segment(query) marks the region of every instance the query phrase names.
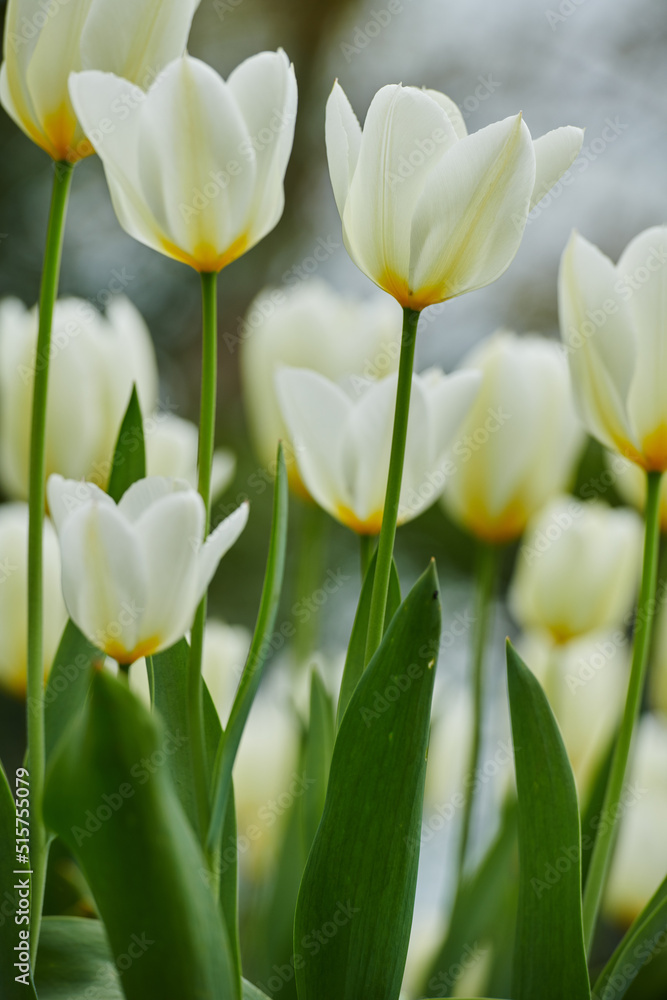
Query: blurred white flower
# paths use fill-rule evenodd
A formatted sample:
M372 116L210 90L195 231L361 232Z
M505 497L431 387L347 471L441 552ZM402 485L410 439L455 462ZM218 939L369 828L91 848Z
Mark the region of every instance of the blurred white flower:
M27 503L0 504L0 636L0 688L19 696L25 695L27 676L27 566L28 510ZM44 673L46 678L56 653L67 619L67 615L61 592L60 573L60 555L57 538L50 520L45 519L43 541L44 647L43 651Z
M165 65L183 53L198 0L56 0L38 5L32 0L9 0L5 16L4 61L0 70L0 102L19 127L55 160L75 161L93 152L78 123L68 92L68 77L73 70L92 69L114 72L145 89ZM108 120L96 123L101 129L114 128L114 119L122 120L125 111L118 105Z
M46 423L46 474L59 473L71 479L88 478L106 486L119 428L135 382L143 413L151 413L157 400L157 367L150 334L139 312L125 296L112 298L103 317L87 300L71 298L60 300L55 307L50 354L49 388ZM0 480L7 495L20 500L28 497L29 447L34 369L48 360L36 357L38 316L36 307L29 311L19 300L11 298L0 302Z
M494 282L507 268L518 250L530 209L546 194L577 157L584 137L581 128L567 127L556 129L534 142L520 113L468 135L460 110L448 97L435 91L392 85L381 88L372 101L362 130L342 88L336 82L326 108L326 143L332 186L342 222L345 245L357 266L404 307L418 310Z
M667 398L664 388L667 377L667 358L664 349L664 332L667 319L667 226L656 226L641 233L629 243L616 266L595 246L574 231L562 257L559 278L559 305L562 340L566 345L577 405L588 431L606 446L628 458L646 470L663 471L667 469Z
M318 373L306 369L282 368L276 375L277 392L283 415L293 442L300 473L309 492L316 502L342 523L360 534L377 534L381 526L386 492L397 381L396 374L374 382L358 380L346 390ZM420 375L413 375L412 391L398 523L402 524L416 517L437 498L445 483L443 464L445 452L478 391L480 376L474 372L461 372L446 376L435 368Z
M556 644L547 633L534 630L523 634L516 645L520 654L539 680L548 698L560 728L576 781L581 801L585 802L595 776L616 732L624 706L629 674L630 650L625 631L619 628L588 634L565 643Z
M598 494L612 484L623 500L637 508L640 512L644 511L646 499L647 485L646 476L639 466L617 454L607 451L605 457L608 468L599 478ZM662 477L660 491L660 505L659 512L661 531L667 533L667 477ZM591 494L595 493L597 483L592 483L591 488ZM605 477L608 476L608 486Z
M297 104L297 87L293 69L283 51L264 52L250 58L234 70L226 83L208 64L187 56L171 62L145 94L140 88L114 74L95 71L74 74L70 79L70 93L78 118L103 163L117 217L122 227L136 240L201 272L217 272L245 253L274 228L282 215L284 204L283 180L292 146ZM116 115L114 130L103 132L99 122L113 118L113 108L129 109L123 117Z
M553 498L531 521L519 553L509 595L509 604L514 616L524 629L537 628L548 631L556 642L562 642L592 631L629 623L638 588L641 565L643 532L641 518L630 508L612 508L601 501L582 503L570 496Z
M57 475L50 477L47 488L49 504L59 538L61 553L63 594L70 617L92 643L120 663L128 664L169 647L185 634L223 555L236 542L248 519L248 504L244 504L218 525L202 544L205 516L203 499L186 482L155 477L138 481L127 490L118 505L94 485L66 480Z
M635 920L667 874L667 771L667 720L660 714L647 714L640 719L634 740L633 756L629 774L621 800L622 816L618 838L612 862L604 904L605 913L624 927Z
M566 364L557 344L535 335L521 336L500 329L477 346L464 358L461 367L482 371L482 386L452 449L450 459L452 466L443 497L443 507L458 522L478 537L490 542L504 542L518 538L523 532L530 517L554 495L564 489L573 475L576 458L583 444L584 434L575 412Z
M279 439L284 442L291 487L300 493L307 493L298 473L292 452L289 432L281 415L274 382L276 371L283 365L311 369L335 381L350 376L378 378L397 370L400 349L401 317L397 307L383 295L364 300L345 297L319 279L312 279L285 290L265 290L252 303L246 315L241 348L241 370L246 413L258 457L265 466L272 469Z
M161 476L186 480L194 489L197 485L198 441L198 427L193 423L169 413L158 412L144 420L144 428L147 476ZM211 494L213 500L228 487L234 476L236 464L235 456L228 449L216 449L213 459Z

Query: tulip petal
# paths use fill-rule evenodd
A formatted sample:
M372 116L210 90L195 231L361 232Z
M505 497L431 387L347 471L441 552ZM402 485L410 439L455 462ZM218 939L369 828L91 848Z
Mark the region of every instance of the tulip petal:
M424 92L439 104L445 112L458 138L463 140L468 134L468 132L463 115L456 103L444 94L435 90L424 88Z
M195 8L194 0L132 0L128 3L105 0L93 0L81 36L81 68L114 73L147 90L161 68L181 55L185 48Z
M344 238L349 252L357 264L378 284L401 300L400 290L410 271L411 256L410 235L413 215L425 185L446 156L459 143L454 129L442 107L424 92L412 87L386 86L375 95L369 109L362 136L358 162L351 183L343 217ZM432 222L433 208L431 203L429 213Z
M347 491L341 495L345 481L343 473L343 435L353 403L341 388L315 371L284 367L278 370L275 376L276 391L283 418L291 436L300 473L309 492L318 504L335 517L340 506L350 507L352 501L351 494Z
M357 118L341 86L336 81L326 106L326 146L330 176L334 195L341 219L343 215L351 181L357 164L361 143L362 132Z
M66 519L60 532L63 588L63 594L70 617L92 643L115 658L130 659L137 643L142 615L147 602L148 582L140 544L136 533L112 503L89 502Z
M122 363L125 369L107 380L112 398L110 408L116 416L117 428L127 407L132 385L136 385L142 414L152 414L157 404L158 396L158 372L154 346L147 326L139 311L125 295L115 295L106 308L106 318L110 326L112 335L105 338L107 350L107 365L115 367Z
M548 192L569 168L580 153L584 135L583 130L572 126L565 126L551 131L534 141L533 145L536 164L536 177L530 204L531 210Z
M344 433L344 452L345 474L351 499L351 509L362 524L379 522L384 509L397 387L397 376L393 374L374 383L370 383L350 411ZM410 412L410 420L413 420L414 400Z
M491 125L455 143L427 177L415 211L412 225L410 287L415 299L421 306L444 300L491 283L505 271L514 257L521 241L535 179L535 160L529 131L519 115Z
M615 291L616 271L611 261L592 244L574 232L562 256L559 277L559 308L562 339L566 345L576 402L583 420L590 432L610 448L627 453L638 444L629 423L625 405L636 363L637 351L627 308Z
M616 269L617 285L621 285L636 337L637 347L636 365L628 396L628 409L633 428L642 444L648 438L650 442L642 445L649 459L661 466L660 451L664 452L664 460L667 464L667 402L665 390L667 383L667 344L665 340L667 329L667 226L656 226L648 229L631 241L622 255Z
M175 493L186 492L192 492L190 485L184 480L158 476L144 478L132 484L122 497L118 505L119 510L129 522L137 522L144 512L161 499Z
M148 642L159 637L160 648L167 648L179 639L191 625L197 605L197 571L198 553L204 528L205 512L200 496L192 490L169 494L152 503L135 522L135 530L141 546L143 560L147 573L147 600L141 622L139 642Z
M276 52L263 52L244 61L229 76L228 85L245 120L250 143L241 150L241 155L247 159L251 148L256 158L255 203L253 210L253 242L257 241L273 229L281 217L284 205L284 177L293 143L297 106L297 87L294 69L283 50Z
M235 543L243 531L247 523L249 514L249 505L246 501L230 515L222 521L208 537L199 551L197 570L197 604L204 595L214 575L221 560L226 553Z
M54 474L49 477L47 485L47 493L50 515L58 534L60 535L68 518L76 511L93 500L102 506L115 507L112 499L97 486L92 483L67 479L58 474Z

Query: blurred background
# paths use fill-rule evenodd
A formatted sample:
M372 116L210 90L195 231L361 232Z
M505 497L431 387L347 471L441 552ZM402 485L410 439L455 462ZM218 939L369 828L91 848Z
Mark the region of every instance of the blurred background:
M226 622L252 629L260 590L270 522L270 489L253 487L258 464L249 436L239 375L239 334L250 302L265 286L286 287L313 274L345 292L366 296L376 291L346 255L326 166L323 110L334 79L338 78L362 122L373 94L387 82L422 85L444 91L462 108L470 132L522 109L534 137L565 123L586 127L584 146L573 184L552 193L531 216L516 260L496 284L431 310L418 339L417 370L436 364L450 371L476 342L500 327L557 337L556 282L559 258L573 226L615 260L632 236L667 218L667 140L664 99L667 88L667 7L659 0L478 0L400 0L360 3L355 0L281 0L203 0L196 14L189 49L225 76L246 57L262 49L284 48L295 64L299 88L299 110L294 151L287 174L285 215L273 233L220 276L218 442L237 454L237 475L221 500L225 508L248 497L253 505L250 527L223 562L212 589L211 611ZM197 420L200 366L200 287L194 272L134 242L117 225L99 160L91 157L76 168L65 240L61 295L76 295L103 307L114 276L123 275L124 291L146 318L158 353L161 402L182 417ZM51 163L2 112L0 124L0 298L12 294L31 306L37 298L51 180ZM472 601L473 544L436 506L398 533L397 560L405 592L433 554L441 576L446 621L466 612ZM316 612L308 626L322 655L322 672L333 681L349 636L360 585L357 540L337 523L327 522L322 572L341 571L347 581ZM422 913L442 912L448 889L442 877L442 838L435 835L425 845L418 904ZM23 747L23 710L20 702L0 695L0 754L9 769L17 763ZM288 580L281 620L289 621L301 587L297 573L305 507L296 499L291 510ZM468 637L463 634L444 651L440 672L453 693L466 668ZM514 628L500 600L490 662L491 685L502 688L502 636ZM252 941L246 945L258 978L270 975L271 960L253 954ZM507 723L490 721L486 738L494 742ZM588 448L586 476L602 460L595 449ZM303 696L294 694L302 680L284 695L303 709ZM282 671L279 652L270 673ZM507 552L506 575L511 571L512 554Z

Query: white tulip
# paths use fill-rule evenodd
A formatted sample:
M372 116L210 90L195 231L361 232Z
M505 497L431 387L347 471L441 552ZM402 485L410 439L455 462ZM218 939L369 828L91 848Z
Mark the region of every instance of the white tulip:
M342 222L345 245L357 266L379 286L394 296L403 307L419 310L491 283L507 269L518 249L530 209L542 198L574 161L581 147L584 132L574 127L558 128L534 142L520 113L468 136L461 112L448 97L435 91L397 85L385 86L374 96L362 130L342 88L336 83L327 105L326 142L332 186Z
M257 297L248 310L242 335L241 368L246 411L256 450L261 462L270 468L275 461L278 440L284 443L291 487L302 494L307 492L301 480L293 457L289 432L281 415L274 383L275 373L280 365L312 369L337 382L346 376L379 377L397 370L400 348L401 316L395 305L382 294L365 301L343 296L320 279L312 279L285 290L266 290Z
M61 547L63 595L70 617L91 642L120 663L127 664L171 646L189 630L198 605L223 556L234 543L247 523L248 507L245 503L217 526L205 542L201 542L205 520L204 500L186 482L155 477L141 480L129 488L117 505L95 485L67 480L57 475L50 477L46 491Z
M509 595L510 607L517 621L525 628L539 628L549 632L556 642L562 642L592 631L629 623L637 592L641 567L643 532L641 519L636 512L627 508L611 508L601 501L581 503L572 497L556 497L531 521L519 553Z
M57 472L71 479L90 478L106 486L118 431L135 382L143 412L150 412L155 406L157 394L157 367L150 335L140 314L127 298L120 296L111 300L103 317L88 301L72 298L61 300L56 304L50 353L50 369L46 424L46 475ZM30 311L17 299L5 299L0 305L0 478L4 490L11 498L24 499L28 494L29 446L34 368L47 360L36 357L38 316L36 307Z
M196 425L190 421L178 417L170 413L158 412L144 421L144 429L147 476L160 476L186 480L194 489L197 485L197 471L199 431ZM228 449L217 449L213 457L211 495L213 500L228 487L234 476L236 464L235 456Z
M667 319L667 226L657 226L643 232L630 242L616 266L598 248L574 232L562 257L559 278L559 305L562 338L566 346L578 408L589 432L609 448L623 455L647 471L665 471L667 467L667 398L664 388L667 377L667 358L664 349L664 332Z
M607 451L605 457L608 468L599 477L588 484L591 495L599 494L613 485L623 500L637 508L641 513L645 509L647 486L647 479L645 474L639 466L617 454ZM667 533L667 477L663 477L660 486L659 514L661 531Z
M276 226L284 209L283 181L292 145L297 105L296 78L284 52L263 52L247 60L234 70L226 82L207 64L188 56L175 60L160 75L147 92L112 74L93 71L72 75L69 87L79 120L103 162L118 222L137 240L202 272L217 272L251 248ZM115 128L105 132L101 123L112 119ZM127 111L113 119L113 108Z
M667 721L664 716L649 714L640 719L635 738L630 774L622 798L622 818L608 883L604 907L608 916L626 926L636 919L667 874L667 838L664 833L667 826Z
M95 69L114 72L145 89L164 66L183 53L198 0L50 0L37 4L32 0L9 0L5 17L4 61L0 70L0 102L19 127L55 160L75 161L94 152L83 134L69 96L68 81L71 71ZM115 118L123 118L123 107L115 108ZM104 127L114 128L113 114Z
M520 654L539 680L548 698L560 728L582 801L586 800L597 772L610 746L618 727L625 702L629 674L630 648L626 632L619 628L591 633L558 645L547 633L535 630L525 633L517 643Z
M498 331L471 351L462 362L462 367L482 370L482 387L451 451L452 470L442 499L446 511L475 536L490 542L504 542L520 537L530 517L554 495L565 489L574 471L574 464L584 441L584 435L574 409L566 364L557 345L536 335L519 337L506 331Z
M0 645L0 687L15 695L24 696L26 691L27 635L27 568L28 506L22 503L0 504L0 634L2 638ZM60 585L60 555L56 535L49 520L45 518L43 540L44 647L43 652L44 674L48 674L57 650L67 618Z
M392 375L375 382L358 379L347 390L317 373L306 369L282 368L275 377L280 405L293 442L300 473L309 492L316 502L338 520L360 534L376 534L380 531L385 500L397 382L397 375ZM462 372L447 376L435 369L413 376L405 461L398 517L399 524L412 520L432 503L443 489L446 476L443 466L446 450L478 391L481 376L474 372Z

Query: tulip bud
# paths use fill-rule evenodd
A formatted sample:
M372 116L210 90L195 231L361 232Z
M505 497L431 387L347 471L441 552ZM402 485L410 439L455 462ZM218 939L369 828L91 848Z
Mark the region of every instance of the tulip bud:
M299 476L288 430L281 416L274 383L275 373L280 365L311 369L334 381L350 376L359 380L382 377L397 370L400 347L401 316L395 306L382 295L366 301L343 297L321 280L313 279L284 291L267 290L255 299L247 313L242 335L241 368L246 411L257 453L263 464L270 468L275 460L278 441L283 440L291 486L299 493L308 493Z
M418 310L494 282L507 268L518 250L530 209L542 198L574 161L581 147L584 132L574 127L559 128L534 142L520 114L468 135L461 112L448 97L435 91L399 86L385 86L373 97L363 131L341 87L336 83L327 105L326 142L332 186L342 222L345 245L356 266L407 309Z
M68 92L68 79L71 72L86 69L96 69L115 73L145 89L165 65L183 53L198 0L51 0L37 4L31 0L9 0L5 18L4 61L0 70L0 102L19 127L55 160L76 161L94 152L80 126ZM102 134L110 134L127 113L125 108L118 104L108 118L100 119L95 125Z
M22 503L0 504L0 634L2 638L0 645L0 687L14 695L24 696L26 691L27 637L27 567L28 507ZM46 519L44 523L43 546L44 640L43 652L44 675L47 676L56 653L67 618L60 587L60 555L56 536L50 521Z
M572 497L554 498L531 522L519 552L509 597L510 606L517 621L525 628L539 628L548 632L556 643L597 630L630 623L640 575L643 532L641 518L628 508L611 508L600 501L581 504Z
M520 537L530 517L554 495L565 488L573 474L575 461L583 443L584 435L574 410L566 364L556 344L534 335L520 337L505 331L499 331L471 351L462 363L462 367L482 371L482 386L451 450L450 458L452 469L443 498L444 509L462 526L483 540L500 543Z
M158 412L144 421L147 475L182 479L187 481L193 488L197 488L197 472L199 432L195 424L169 413ZM236 464L235 456L228 449L217 449L213 457L211 496L213 501L229 486L234 476Z
M345 389L315 372L304 369L282 368L276 375L278 399L293 442L299 470L307 489L316 502L343 524L360 534L377 534L381 528L385 499L398 377L393 374L376 382L357 380ZM447 476L445 461L446 450L478 391L479 375L472 371L446 376L434 369L413 377L405 461L398 515L398 524L412 520L435 501L444 487Z
M667 312L667 226L656 226L645 231L632 240L615 266L603 253L577 233L573 234L562 256L559 278L559 302L561 333L568 357L577 406L588 431L607 447L629 459L647 471L667 471L667 401L664 390L667 367L663 342Z

